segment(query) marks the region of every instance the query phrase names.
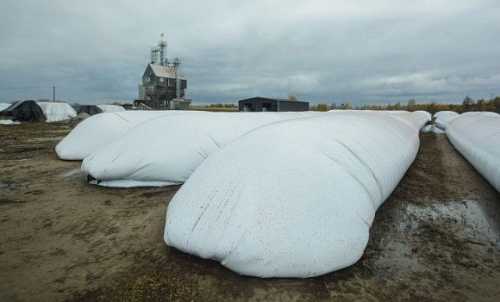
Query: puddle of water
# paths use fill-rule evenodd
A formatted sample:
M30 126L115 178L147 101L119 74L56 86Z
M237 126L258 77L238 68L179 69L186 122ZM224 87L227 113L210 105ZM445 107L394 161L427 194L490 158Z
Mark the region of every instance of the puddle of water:
M383 248L383 253L380 253L380 256L374 259L374 265L378 268L377 271L384 271L390 274L395 274L399 272L420 272L425 271L425 266L422 265L417 257L414 257L414 253L411 249L411 246L407 242L403 242L391 239L389 242L386 242Z
M402 276L408 273L424 272L428 270L429 264L425 258L417 257L421 248L433 248L418 240L439 240L439 238L418 237L417 233L424 227L431 225L442 230L444 234L449 234L462 241L483 246L495 245L500 249L500 233L496 224L491 219L483 203L477 201L463 200L465 201L436 203L424 205L404 204L395 214L394 221L396 229L391 233L386 233L376 245L377 249L372 260L377 272L383 277L389 275L395 277ZM439 248L440 242L435 242L434 246Z
M70 170L60 175L62 176L60 177L67 178L75 176L80 176L81 172L81 170L80 168L77 168Z
M32 138L31 141L38 142L49 142L54 141L61 140L65 137L49 137L45 138Z
M14 189L16 188L16 184L13 182L6 182L0 181L0 189Z
M464 200L460 202L455 202L437 203L427 206L420 206L412 204L408 204L404 210L405 216L400 222L399 228L403 231L408 231L416 229L423 223L430 223L438 225L442 224L452 229L457 236L462 239L480 242L488 242L495 243L498 247L500 244L500 235L498 231L490 222L483 208L477 201Z

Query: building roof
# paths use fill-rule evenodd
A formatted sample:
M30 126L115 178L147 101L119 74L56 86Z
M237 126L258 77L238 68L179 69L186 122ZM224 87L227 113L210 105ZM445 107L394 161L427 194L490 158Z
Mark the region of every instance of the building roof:
M305 103L309 103L305 101L293 100L277 98L262 97L258 96L257 97L253 97L245 99L239 100L239 102L251 101L256 100L264 100L271 101L288 102Z
M153 72L157 77L170 78L176 78L176 75L175 68L171 66L160 65L156 64L149 64ZM181 75L177 76L181 79L185 79Z

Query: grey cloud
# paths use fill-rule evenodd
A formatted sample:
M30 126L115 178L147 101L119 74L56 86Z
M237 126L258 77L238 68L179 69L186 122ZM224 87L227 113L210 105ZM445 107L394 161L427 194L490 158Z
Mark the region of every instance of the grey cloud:
M403 101L412 98L422 101L460 101L466 95L481 97L500 94L500 5L497 1L427 0L403 4L397 0L357 1L224 1L149 1L145 3L134 1L65 1L5 0L0 3L0 100L50 96L50 86L55 83L61 98L92 103L108 100L133 100L137 93L137 85L148 59L149 48L158 40L160 32L165 32L169 43L168 57L179 56L183 59L183 72L189 79L188 95L196 102L231 102L254 95L285 96L290 93L314 102L340 102L348 100L358 103Z

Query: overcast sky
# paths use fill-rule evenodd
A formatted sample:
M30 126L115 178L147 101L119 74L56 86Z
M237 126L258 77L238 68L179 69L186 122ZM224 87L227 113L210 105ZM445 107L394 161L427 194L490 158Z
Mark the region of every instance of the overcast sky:
M51 97L51 85L56 84L58 98L86 103L101 103L116 100L132 100L137 97L137 86L148 61L150 47L157 43L161 31L166 34L168 44L167 57L180 56L183 62L182 72L188 79L188 95L195 103L210 102L232 102L255 95L281 97L291 94L308 101L326 103L351 101L355 104L396 102L415 98L418 102L439 101L460 101L467 95L476 98L500 95L500 0L432 0L410 1L393 0L257 1L169 1L165 0L131 1L0 0L0 100Z

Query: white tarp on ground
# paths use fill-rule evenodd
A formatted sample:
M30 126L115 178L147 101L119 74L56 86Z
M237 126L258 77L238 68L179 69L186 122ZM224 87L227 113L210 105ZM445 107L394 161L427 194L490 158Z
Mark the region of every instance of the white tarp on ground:
M20 122L9 120L11 119L0 119L0 125L15 125L20 124Z
M44 114L46 118L46 122L55 122L67 120L76 117L77 115L76 111L67 103L51 102L37 102Z
M343 110L335 109L328 112L349 112L353 113L360 112L369 113L384 114L388 114L393 116L408 124L415 126L420 129L428 122L432 121L432 115L425 111L418 111L412 112L400 110Z
M461 115L448 124L446 131L447 137L454 146L479 172L482 175L500 192L500 114L489 112L469 112Z
M445 132L446 131L442 130L434 125L431 124L427 125L423 128L422 128L421 132L424 133L444 134Z
M197 112L187 111L126 111L122 112L108 113L97 114L86 119L79 124L56 146L55 151L60 159L69 160L81 160L92 153L96 151L100 148L120 138L131 129L144 122L156 118L188 113L191 114L197 114Z
M424 133L429 133L433 131L433 127L435 126L432 125L427 125L421 129L421 132Z
M125 108L121 106L117 105L97 105L98 108L102 110L103 113L105 113L120 112L125 111Z
M443 130L446 130L447 124L455 118L459 116L459 114L455 112L451 111L441 111L434 114L434 125L439 128Z
M382 113L390 114L394 117L399 118L401 121L413 126L414 127L418 130L422 128L427 122L431 121L432 117L433 116L429 113L425 111L417 111L413 112L403 111L382 111Z
M11 104L7 103L0 102L0 112L8 108Z
M415 122L410 115L425 115L421 113L404 114L413 122L405 122L392 115L358 111L328 113L323 116L288 121L259 128L241 137L204 161L175 195L168 205L164 238L167 244L194 255L219 261L225 266L241 274L262 277L310 277L320 275L352 265L361 257L368 241L369 232L376 210L392 192L416 156L419 145L419 128L425 124Z
M200 112L197 114L172 116L168 118L159 118L141 125L132 130L121 138L85 158L82 164L82 171L96 180L99 185L117 187L148 186L159 186L183 183L206 157L223 147L230 142L251 130L275 122L315 115L323 115L327 113L304 112L284 113L222 113Z

